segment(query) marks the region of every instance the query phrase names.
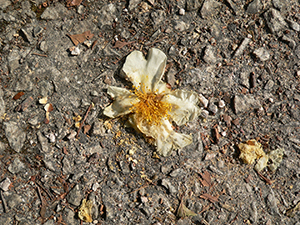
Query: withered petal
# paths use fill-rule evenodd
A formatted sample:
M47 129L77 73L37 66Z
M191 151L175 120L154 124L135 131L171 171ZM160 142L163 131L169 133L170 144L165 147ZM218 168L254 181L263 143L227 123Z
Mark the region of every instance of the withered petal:
M190 91L180 90L176 90L165 96L162 100L171 104L173 108L170 112L170 115L173 121L179 126L183 125L197 118L200 113L200 109L197 104L198 104L199 99L197 93Z
M114 118L123 115L125 115L131 112L131 108L133 104L137 103L139 101L135 96L135 95L128 90L123 88L111 86L109 86L107 92L113 99L114 97L114 102L110 105L104 109L103 114L111 118Z

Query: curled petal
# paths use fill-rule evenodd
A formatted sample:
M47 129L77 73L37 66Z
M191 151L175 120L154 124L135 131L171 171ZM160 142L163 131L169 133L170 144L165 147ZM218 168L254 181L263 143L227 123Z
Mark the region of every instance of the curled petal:
M131 81L135 87L140 88L140 90L145 89L146 92L151 92L149 91L155 92L163 74L166 64L166 56L161 50L154 48L149 50L148 56L146 61L141 51L134 51L129 55L128 55L124 64L122 70Z
M149 136L155 139L155 141L157 148L158 153L162 155L163 156L167 156L174 150L176 150L184 147L192 143L192 138L190 135L182 134L175 132L172 128L172 124L167 119L163 119L160 124L155 125L153 124L149 125L149 124L143 121L139 121L137 120L139 119L134 117L135 123L138 129L147 136Z
M114 118L123 115L125 115L131 112L132 105L138 102L139 101L135 96L135 95L126 89L118 87L109 86L107 92L113 99L114 97L114 102L110 105L104 109L103 114L111 118Z
M172 105L172 109L169 113L173 121L179 126L185 124L190 121L194 120L198 116L200 112L200 108L197 106L198 102L198 96L196 92L190 91L180 90L176 90L164 96L165 97L161 100L169 103Z

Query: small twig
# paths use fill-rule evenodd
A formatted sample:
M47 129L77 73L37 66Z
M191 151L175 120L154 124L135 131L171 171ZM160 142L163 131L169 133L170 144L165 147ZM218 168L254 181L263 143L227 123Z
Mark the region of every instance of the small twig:
M137 189L134 190L128 193L129 194L131 194L140 190L150 185L150 182L146 181L148 182L146 183Z
M42 195L39 187L37 185L37 190L39 198L40 198L42 206L43 205L45 205L45 201Z
M161 38L153 41L154 42L147 43L144 45L148 46L154 44L158 42L160 42L166 38L168 37L165 36Z
M27 58L29 54L32 54L30 53L34 50L33 49L37 47L39 43L43 40L43 36L39 37L39 39L37 41L37 42L34 47L33 46L27 54L26 54L24 58L22 58L21 62L22 62Z
M0 196L2 201L4 212L5 213L9 212L8 211L8 208L5 200L3 196L2 190L0 190Z
M53 196L40 184L36 179L35 183L47 194L51 201L52 199L53 201Z
M78 129L77 133L76 138L78 138L80 131L85 121L86 120L89 113L91 109L94 105L94 103L91 103L87 111L83 120L81 121L80 126Z
M35 55L43 57L49 57L47 55L43 54L36 53L32 53L32 55Z
M264 176L259 172L257 172L260 178L262 178L265 182L266 180L267 184L271 185L274 181L273 181L268 178Z

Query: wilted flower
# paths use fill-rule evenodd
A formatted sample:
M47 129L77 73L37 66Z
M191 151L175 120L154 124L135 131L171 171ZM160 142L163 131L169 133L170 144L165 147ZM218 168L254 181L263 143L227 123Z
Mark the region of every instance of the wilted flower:
M166 55L158 49L151 48L146 61L141 51L134 51L128 55L121 71L133 84L133 90L128 90L123 88L111 86L108 87L108 94L115 100L112 104L104 109L104 115L113 118L124 115L129 114L129 122L142 133L149 137L154 138L158 153L164 156L170 155L171 151L187 146L192 143L192 137L189 135L176 133L172 128L172 120L179 126L184 124L196 118L199 114L200 110L197 105L198 101L198 96L195 92L182 90L176 90L172 91L161 79L165 69L166 63Z

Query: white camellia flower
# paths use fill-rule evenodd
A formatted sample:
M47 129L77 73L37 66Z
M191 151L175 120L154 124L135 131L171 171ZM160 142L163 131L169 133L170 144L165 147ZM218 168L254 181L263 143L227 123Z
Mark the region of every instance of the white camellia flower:
M133 90L129 90L122 88L112 86L108 87L108 94L115 100L112 104L104 109L104 115L113 118L129 114L129 121L134 127L147 136L154 138L158 153L164 156L169 155L172 151L186 146L192 143L192 136L178 133L173 130L171 121L173 121L179 126L184 124L194 119L199 115L200 111L198 105L198 96L195 92L182 90L176 90L172 91L161 79L165 69L167 56L159 49L153 48L149 51L147 59L145 59L142 52L138 51L134 51L128 55L122 69L122 73L133 83Z

